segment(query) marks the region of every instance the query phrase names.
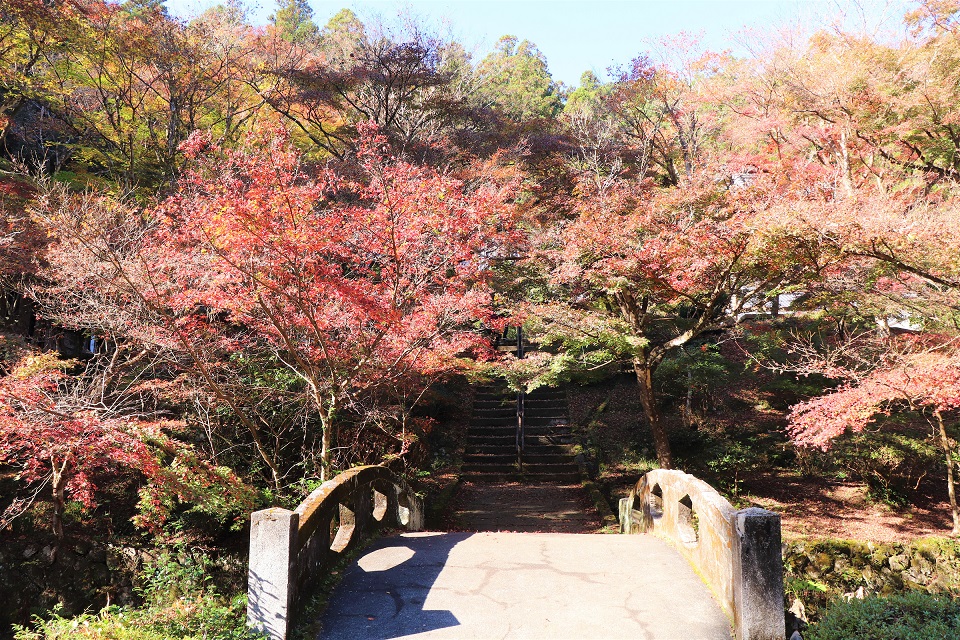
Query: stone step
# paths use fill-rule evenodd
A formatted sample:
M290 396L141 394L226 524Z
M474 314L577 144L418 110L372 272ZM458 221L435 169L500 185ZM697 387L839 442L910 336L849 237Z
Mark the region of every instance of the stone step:
M497 454L475 453L469 453L464 455L464 466L488 465L491 464L498 465L515 463L516 459L516 453Z
M568 425L569 421L566 415L552 414L531 413L527 412L524 417L524 422L529 425L536 426L563 425Z
M505 435L511 433L516 433L516 426L512 424L491 424L489 425L472 425L468 430L468 435Z
M462 472L460 476L462 480L470 482L518 482L522 480L522 476L516 471L508 473L475 472Z
M481 443L475 444L469 446L466 455L472 455L476 454L487 455L516 455L516 449L515 442L511 441L510 445L492 444L485 444Z
M552 465L556 464L569 465L573 465L574 468L577 468L572 455L566 453L562 454L532 454L525 450L523 454L523 459L524 465Z
M516 451L516 442L514 438L508 439L504 438L502 439L493 439L478 441L473 441L468 444L465 453L467 455L478 453L486 453L480 448L502 449L498 454L512 453Z
M533 444L528 439L524 448L525 454L533 456L542 455L564 455L573 456L572 447L568 445L560 444Z
M474 410L479 410L502 407L515 410L516 406L516 398L499 398L497 399L478 399L474 401L473 406Z
M535 463L531 461L525 460L523 466L524 473L531 473L535 474L542 473L579 473L579 468L575 463L569 460L561 462L549 463Z
M565 397L547 398L540 397L526 396L524 401L528 406L541 407L552 407L554 406L563 408L565 411L567 403Z
M533 436L528 434L525 438L525 446L536 445L570 445L573 441L573 435L545 435Z
M497 437L507 437L505 436L515 437L517 432L516 425L499 425L477 426L473 426L468 429L467 434L468 439L472 436L479 437L486 437L490 436Z
M517 468L515 464L465 464L462 465L461 470L464 473L473 473L478 472L508 474L517 472Z
M561 400L566 401L566 392L561 390L538 390L525 395L526 399L534 401L545 400Z
M506 406L504 407L474 408L472 416L475 418L493 418L518 415L516 406Z
M552 436L556 435L571 436L573 432L569 426L542 426L526 425L524 429L525 436Z
M515 470L511 471L463 471L460 478L465 481L476 482L525 482L534 483L574 485L582 483L579 472L532 472L525 469L522 473Z
M480 452L480 448L483 447L500 448L512 452L516 452L516 444L515 439L505 439L470 442L467 447L465 454L470 454Z
M502 427L507 427L516 428L517 422L516 416L506 419L474 419L470 424L469 429L479 428Z
M524 471L523 478L529 482L537 482L563 484L580 484L581 482L579 471L562 473L552 472L544 473Z
M524 407L526 415L562 416L566 416L566 403L547 406L545 405L538 405L527 402Z
M494 441L516 441L516 431L512 429L510 430L497 431L491 430L482 432L478 431L469 432L467 437L468 443L477 442L482 442L488 444L498 444ZM554 444L549 442L544 444Z

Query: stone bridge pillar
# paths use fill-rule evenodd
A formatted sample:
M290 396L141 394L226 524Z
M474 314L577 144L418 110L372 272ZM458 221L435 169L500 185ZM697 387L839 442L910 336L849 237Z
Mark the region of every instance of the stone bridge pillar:
M738 552L734 556L734 571L735 625L739 640L782 640L785 635L783 571L780 515L760 508L749 508L736 512L736 531Z

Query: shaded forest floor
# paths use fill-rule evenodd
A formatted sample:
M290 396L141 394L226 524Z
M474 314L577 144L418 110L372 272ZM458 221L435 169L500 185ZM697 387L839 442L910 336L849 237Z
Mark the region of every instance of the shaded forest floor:
M924 536L948 536L951 525L944 478L936 460L907 460L892 470L880 468L879 472L891 471L883 480L896 489L884 498L857 474L863 468L851 469L852 461L864 455L856 450L844 452L842 442L835 453L803 452L798 456L785 436L786 410L795 399L773 382L752 378L714 392L712 406L684 424L680 417L680 406L668 413L677 467L706 480L738 507L759 506L781 513L784 539L809 537L869 540L880 542L901 542ZM579 432L584 449L595 465L599 482L612 505L627 493L643 472L658 466L636 391L636 381L628 374L590 385L571 385L569 392L571 417Z

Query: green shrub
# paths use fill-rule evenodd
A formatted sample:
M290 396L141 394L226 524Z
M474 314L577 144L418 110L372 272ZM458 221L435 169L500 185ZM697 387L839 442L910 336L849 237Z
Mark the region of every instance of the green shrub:
M925 592L916 591L889 597L869 597L863 600L837 600L829 605L823 618L804 634L805 640L940 640L960 637L960 602L945 595L932 595Z
M34 629L15 626L15 640L247 640L254 637L245 627L245 596L239 596L227 603L214 594L202 594L196 597L186 597L165 605L150 605L140 608L108 607L95 614L86 613L68 619L56 614L48 620L36 620Z
M139 577L142 583L138 593L145 599L142 607L125 607L109 606L97 613L84 613L75 617L62 617L56 609L48 620L36 616L32 627L15 626L15 640L246 640L257 637L248 630L245 623L246 596L241 594L232 598L221 596L211 583L210 575L214 563L203 553L189 550L182 545L172 549L161 549L153 562L147 563Z

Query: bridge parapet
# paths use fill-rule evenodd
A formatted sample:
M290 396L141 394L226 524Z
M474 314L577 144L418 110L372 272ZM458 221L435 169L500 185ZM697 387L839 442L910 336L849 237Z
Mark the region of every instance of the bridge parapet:
M738 640L782 640L785 636L780 515L757 507L737 510L711 486L691 475L679 471L658 469L648 472L637 483L628 496L620 501L621 533L653 533L672 542L714 592L724 611L733 619Z
M402 479L383 466L365 466L351 469L324 483L314 491L293 511L281 508L266 509L252 513L250 547L247 622L249 627L266 634L273 640L286 640L296 611L299 593L365 536L380 528L403 528L413 531L423 529L423 510L421 501Z

